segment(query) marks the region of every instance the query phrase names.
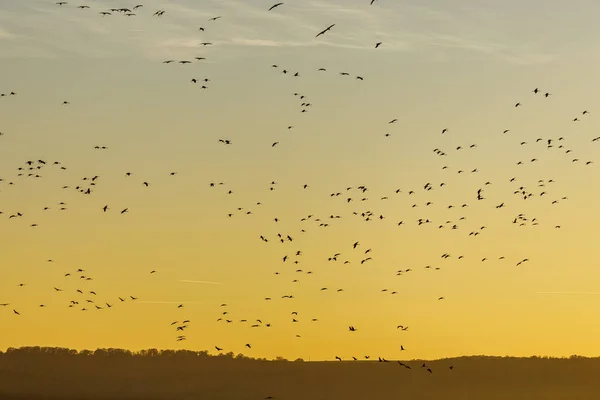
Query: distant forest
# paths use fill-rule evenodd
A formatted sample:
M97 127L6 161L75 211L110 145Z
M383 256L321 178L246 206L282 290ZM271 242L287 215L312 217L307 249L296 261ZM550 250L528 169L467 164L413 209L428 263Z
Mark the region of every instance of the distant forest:
M83 356L88 357L92 356L103 357L172 357L203 360L216 359L267 361L292 361L285 358L279 356L271 360L264 358L259 358L249 357L241 353L237 354L231 352L215 354L210 354L205 350L198 351L186 350L174 350L146 349L138 351L116 348L101 348L94 350L78 350L66 348L51 347L28 346L16 348L11 347L4 351L0 350L0 357L11 357L28 356L32 357L59 356ZM590 360L600 360L600 357L587 357L576 355L565 357L534 356L528 357L490 356L479 355L481 356L468 356L444 359L433 361L470 359L507 360ZM300 358L293 360L295 362L304 362L304 359ZM378 361L377 359L361 360L356 361ZM339 362L339 360L332 359L331 361ZM424 361L422 360L413 360L413 362ZM328 362L326 361L313 361L316 362ZM354 361L351 359L342 361Z
M22 356L31 357L59 356L106 357L173 357L191 359L226 359L268 361L266 358L250 358L240 353L236 355L232 352L222 353L214 355L209 354L208 351L174 350L167 350L149 349L138 351L131 351L126 349L112 348L102 348L94 350L83 350L79 351L74 349L51 347L40 347L34 346L32 347L8 348L5 353L0 350L0 357L18 357ZM289 361L282 357L277 357L274 361ZM294 361L300 362L305 361L302 359L298 359Z
M600 358L573 356L564 358L532 357L527 358L475 356L444 359L431 361L421 360L402 361L377 359L356 361L350 360L321 362L289 361L281 357L271 360L251 358L241 354L227 353L212 356L206 351L148 349L136 352L120 349L76 350L61 348L35 347L22 347L0 352L0 400L185 400L198 399L215 400L286 399L290 400L311 399L341 399L348 400L390 398L465 400L476 399L497 400L504 399L519 400L600 399Z

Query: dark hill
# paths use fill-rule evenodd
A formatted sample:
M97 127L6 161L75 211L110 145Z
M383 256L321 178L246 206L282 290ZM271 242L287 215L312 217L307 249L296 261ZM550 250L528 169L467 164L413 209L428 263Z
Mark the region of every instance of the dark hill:
M101 349L94 352L52 348L22 348L0 353L0 400L104 400L137 399L141 400L218 399L263 399L268 396L278 399L298 400L303 399L423 399L466 400L470 399L505 400L600 399L600 359L579 357L561 358L465 357L424 362L433 372L421 367L423 360L404 361L411 369L404 368L394 360L388 363L373 361L313 362L252 359L231 354L210 357L206 352L148 350L137 353L115 349Z

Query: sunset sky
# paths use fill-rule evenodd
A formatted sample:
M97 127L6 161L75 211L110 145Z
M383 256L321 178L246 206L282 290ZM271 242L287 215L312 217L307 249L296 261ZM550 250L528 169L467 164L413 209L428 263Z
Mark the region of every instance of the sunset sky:
M76 0L59 7L53 0L0 1L0 94L0 203L0 304L0 348L34 345L82 348L183 348L214 351L214 346L255 357L325 360L371 355L392 359L437 358L465 355L600 355L600 259L597 248L600 159L600 135L599 2L590 0L552 1L433 0L428 2L385 0L290 0L269 12L275 0L146 0L131 18L117 12L102 17L101 11L137 5L125 0ZM17 175L26 161L46 160L38 178ZM183 343L171 322L191 319ZM99 176L90 196L74 188L88 183L92 176ZM526 200L513 193L521 187L535 195ZM511 222L521 213L527 219L522 227ZM216 322L225 310L233 323ZM277 233L294 238L279 244ZM332 24L332 30L316 39L315 35ZM163 60L192 60L188 65ZM371 210L370 222L359 214ZM419 217L433 222L418 226ZM481 187L485 200L476 200Z

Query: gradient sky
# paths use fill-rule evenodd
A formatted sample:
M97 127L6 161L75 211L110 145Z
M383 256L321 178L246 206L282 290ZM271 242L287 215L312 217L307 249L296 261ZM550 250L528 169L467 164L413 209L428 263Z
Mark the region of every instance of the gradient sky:
M0 316L0 348L29 345L93 348L97 347L223 349L252 356L322 359L368 355L392 358L436 358L463 355L599 355L600 276L595 234L598 224L600 145L597 122L600 51L598 47L600 3L595 1L487 0L378 1L370 7L367 0L287 0L282 7L266 12L275 1L193 0L145 1L134 17L99 15L99 11L136 5L127 1L83 0L58 7L52 0L0 1L0 93L17 92L0 100L0 275ZM48 164L37 179L16 176L26 160L60 161L66 170ZM69 301L90 299L114 308L84 312L68 307ZM191 319L186 342L177 343L171 322ZM96 174L99 182L91 195L80 194L73 188ZM512 193L522 185L537 195L525 201ZM331 224L326 228L299 219L311 214ZM272 327L251 328L240 320L271 322ZM207 57L187 65L161 63L166 59L184 60ZM367 222L351 213L372 210L375 219ZM303 114L296 93L304 94L311 107ZM290 234L295 241L278 245L276 233ZM190 83L191 78L210 79L207 90ZM235 323L215 322L225 308ZM530 219L525 227L511 222L519 213ZM535 139L553 139L557 146L549 150ZM487 181L484 201L476 201L476 192ZM335 22L333 30L315 40L316 33ZM458 230L437 227L447 221L458 222ZM531 92L536 87L553 94L547 99ZM78 280L78 267L95 280ZM417 218L429 218L434 223L417 227ZM344 188L367 185L367 194ZM139 296L120 305L117 296ZM373 261L360 264L368 247ZM335 253L343 253L337 262L326 261ZM467 234L486 225L479 237ZM409 268L413 271L397 277L395 271ZM399 324L411 326L405 333L395 329ZM556 181L540 189L538 180ZM158 9L167 11L161 18L151 16ZM219 138L232 140L230 147L217 142ZM301 263L282 262L284 254ZM301 76L282 75L282 67ZM226 183L210 189L209 182ZM436 156L436 147L448 155ZM433 191L422 189L430 181ZM17 211L24 217L9 219Z

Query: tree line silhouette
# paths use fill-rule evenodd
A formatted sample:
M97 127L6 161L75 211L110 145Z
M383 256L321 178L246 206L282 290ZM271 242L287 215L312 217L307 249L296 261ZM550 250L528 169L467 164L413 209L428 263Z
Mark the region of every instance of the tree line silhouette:
M279 356L272 360L261 358L250 357L241 353L237 354L230 352L215 354L209 354L207 350L198 351L186 350L156 349L145 349L138 351L132 351L127 349L115 348L99 348L95 350L78 350L67 348L55 347L26 346L17 348L10 347L4 352L0 351L0 358L27 357L46 357L50 356L67 357L124 357L139 358L158 357L163 358L196 359L201 360L216 359L264 361L282 361L289 362L286 358ZM302 357L295 360L295 362L303 362Z
M99 357L131 357L135 358L148 357L162 357L167 358L172 357L203 360L214 359L246 360L259 361L271 361L292 362L283 357L278 356L273 359L250 357L241 353L236 354L232 352L221 353L217 354L211 354L206 350L195 351L189 350L155 349L155 348L135 351L119 348L99 348L95 350L79 350L67 348L57 347L23 346L25 347L9 347L4 351L0 350L0 358L6 358L26 356L63 356L88 357L92 356ZM600 360L600 357L588 357L577 355L572 355L568 357L559 357L539 356L535 355L528 357L496 356L476 356L464 356L438 360L489 360L557 360ZM296 358L293 362L305 362L304 358ZM423 361L415 358L414 362ZM364 360L365 362L374 360Z
M148 349L137 351L114 348L102 348L94 350L78 350L56 347L34 347L8 348L0 354L0 400L161 400L206 398L211 400L230 399L262 399L269 397L288 400L342 398L347 400L390 397L420 399L444 398L448 400L499 399L558 400L568 398L595 399L600 391L600 358L589 358L576 355L560 358L538 356L518 357L469 356L436 360L403 360L411 369L399 365L396 361L379 362L376 356L368 360L321 361L303 362L302 358L291 362L280 356L270 360L232 353L210 354L206 351Z

